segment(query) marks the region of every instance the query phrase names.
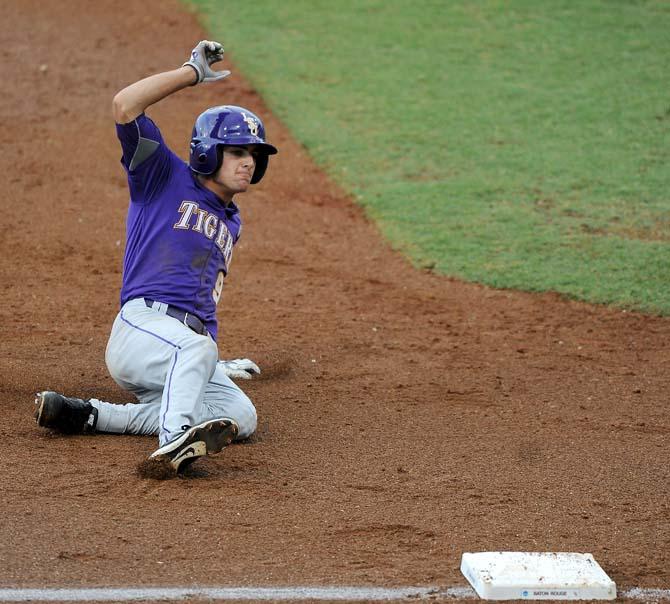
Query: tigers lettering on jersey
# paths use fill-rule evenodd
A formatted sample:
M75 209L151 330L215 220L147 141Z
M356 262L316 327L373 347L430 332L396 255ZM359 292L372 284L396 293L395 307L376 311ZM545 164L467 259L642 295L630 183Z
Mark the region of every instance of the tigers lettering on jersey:
M208 239L213 240L216 234L215 243L223 254L226 270L228 269L232 255L233 245L233 239L224 221L220 219L217 215L210 213L206 209L201 209L196 202L183 200L178 211L182 217L173 225L173 229L190 230L201 233Z

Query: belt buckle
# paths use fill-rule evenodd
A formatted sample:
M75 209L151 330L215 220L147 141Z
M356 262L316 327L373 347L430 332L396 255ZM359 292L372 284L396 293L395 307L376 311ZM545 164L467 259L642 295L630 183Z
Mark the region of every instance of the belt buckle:
M183 324L188 327L190 328L190 327L187 320L188 320L189 313L187 312L185 312L184 315Z

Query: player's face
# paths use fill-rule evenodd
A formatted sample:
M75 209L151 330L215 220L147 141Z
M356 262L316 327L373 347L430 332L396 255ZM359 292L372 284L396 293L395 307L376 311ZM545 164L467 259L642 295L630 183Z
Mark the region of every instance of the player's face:
M231 201L233 196L237 193L246 191L250 185L255 168L256 162L256 150L254 145L246 146L228 146L224 147L222 164L219 170L214 174L213 181L218 187L220 196L226 201Z

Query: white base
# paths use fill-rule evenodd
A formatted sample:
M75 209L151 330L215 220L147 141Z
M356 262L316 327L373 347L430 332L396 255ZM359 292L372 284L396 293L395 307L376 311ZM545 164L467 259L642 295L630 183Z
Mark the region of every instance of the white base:
M532 600L588 600L603 599L610 600L616 598L616 585L596 562L591 554L571 553L507 552L480 552L462 554L461 571L481 598L495 600L523 599Z

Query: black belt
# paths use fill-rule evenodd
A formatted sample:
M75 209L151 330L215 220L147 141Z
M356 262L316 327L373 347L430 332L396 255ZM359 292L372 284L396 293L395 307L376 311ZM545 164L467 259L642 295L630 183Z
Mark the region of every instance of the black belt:
M190 313L181 310L173 306L168 305L165 314L178 320L199 335L208 335L209 333L204 323L196 316ZM144 298L147 307L153 307L154 300Z

